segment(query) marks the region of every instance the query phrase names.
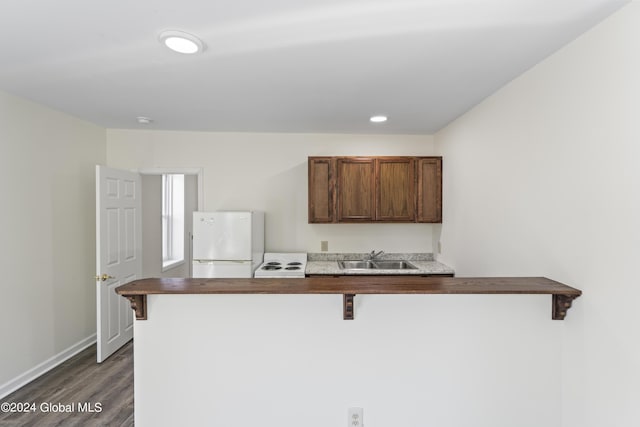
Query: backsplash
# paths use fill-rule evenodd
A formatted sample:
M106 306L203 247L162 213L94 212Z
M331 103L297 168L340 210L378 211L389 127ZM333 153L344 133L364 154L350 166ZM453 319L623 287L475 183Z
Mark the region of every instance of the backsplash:
M326 253L307 253L307 261L328 261L351 260L359 260L368 259L370 255L369 253ZM377 256L376 259L381 260L395 260L418 261L434 261L433 253L384 253Z

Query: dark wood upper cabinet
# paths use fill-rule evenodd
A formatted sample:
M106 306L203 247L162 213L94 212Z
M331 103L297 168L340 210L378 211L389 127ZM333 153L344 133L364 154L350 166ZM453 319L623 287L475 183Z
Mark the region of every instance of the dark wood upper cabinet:
M309 213L309 223L364 222L442 222L442 157L405 157L309 157L308 163L309 185L308 197Z
M420 158L417 161L417 199L418 211L417 222L442 223L442 158L438 157Z
M375 220L375 164L373 159L369 158L337 158L337 222L359 221L370 222Z
M329 223L334 222L335 216L335 202L334 198L335 194L334 187L335 189L335 159L330 157L316 157L308 159L308 219L309 223Z
M415 222L415 167L413 158L400 157L376 158L376 221L406 222Z

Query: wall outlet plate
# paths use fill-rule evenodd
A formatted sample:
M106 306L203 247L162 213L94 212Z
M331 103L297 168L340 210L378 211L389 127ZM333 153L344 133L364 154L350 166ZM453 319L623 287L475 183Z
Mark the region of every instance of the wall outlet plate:
M321 251L328 251L328 241L321 241Z
M348 408L348 420L347 427L364 427L363 420L363 408L357 407Z

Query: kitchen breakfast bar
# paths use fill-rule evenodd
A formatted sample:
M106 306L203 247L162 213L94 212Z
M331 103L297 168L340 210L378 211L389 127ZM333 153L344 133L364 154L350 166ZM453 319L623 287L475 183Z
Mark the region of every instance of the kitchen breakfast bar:
M363 407L366 426L415 425L415 419L429 419L430 425L459 426L470 416L503 422L494 426L522 425L522 414L539 413L538 419L552 417L559 398L558 373L561 368L560 348L567 335L563 320L573 301L582 291L542 277L473 278L397 276L343 276L259 279L204 279L190 278L140 279L118 287L116 292L129 300L134 311L134 381L135 425L139 427L179 425L241 427L253 426L306 427L344 426L349 408ZM464 403L465 411L450 411L452 403ZM523 386L514 391L512 383L521 377ZM516 398L525 392L529 399ZM500 349L490 353L486 348Z
M582 291L543 277L460 278L435 276L425 277L401 276L332 276L326 277L275 279L238 278L232 279L165 278L161 279L145 279L137 280L117 288L117 293L129 299L138 320L146 320L147 316L146 296L162 294L341 294L343 298L343 319L348 320L354 319L353 299L355 295L412 294L552 294L552 319L563 320L574 299L581 295Z

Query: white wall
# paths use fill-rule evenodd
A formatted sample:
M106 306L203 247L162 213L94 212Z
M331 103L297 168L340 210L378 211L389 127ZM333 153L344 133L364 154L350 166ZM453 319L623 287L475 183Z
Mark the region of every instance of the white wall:
M549 331L543 322L532 325L507 344L519 347L532 335L542 337L546 344L563 354L562 375L562 427L640 426L640 342L638 338L640 289L636 267L640 259L640 4L633 2L565 48L520 77L436 135L436 146L448 163L444 173L444 222L440 236L443 250L440 260L455 267L458 275L544 275L584 290L560 326L562 334ZM557 369L551 360L540 360L534 368ZM481 352L499 352L489 346ZM515 380L514 387L528 388ZM527 299L523 308L536 303Z
M297 251L320 252L320 240L329 240L329 252L365 252L375 249L390 252L432 252L432 235L434 226L429 224L360 224L354 225L332 224L307 224L307 157L319 155L433 155L433 138L429 136L413 136L391 135L379 136L357 135L279 134L253 134L118 130L107 130L108 165L128 169L157 168L204 168L204 210L235 209L265 210L266 214L266 247L268 251Z
M0 178L2 241L0 248L0 332L1 336L0 369L0 396L27 378L22 375L79 343L89 343L95 332L95 199L95 164L105 162L106 156L104 129L0 91Z
M563 323L550 319L550 296L424 295L356 295L354 320L342 320L342 295L149 295L148 300L148 320L134 322L135 424L139 427L159 427L179 425L241 427L253 426L304 427L348 426L348 407L363 407L365 427L462 427L560 427L560 349L550 344L562 341Z

